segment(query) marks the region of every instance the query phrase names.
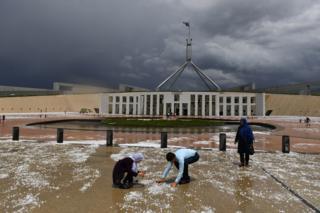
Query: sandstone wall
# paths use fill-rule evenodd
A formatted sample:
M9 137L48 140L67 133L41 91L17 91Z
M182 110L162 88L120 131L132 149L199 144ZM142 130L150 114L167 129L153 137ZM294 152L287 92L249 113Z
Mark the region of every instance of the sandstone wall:
M301 116L320 116L320 96L314 96L296 95L292 95L272 94L266 94L266 101L265 99L266 107L266 111L271 110L272 110L272 114L270 115L278 115Z
M40 112L65 112L63 111L72 112L80 112L81 108L86 108L91 109L94 113L94 108L99 108L101 100L101 94L80 94L78 95L61 95L39 96L17 97L4 97L0 98L0 113L17 113Z

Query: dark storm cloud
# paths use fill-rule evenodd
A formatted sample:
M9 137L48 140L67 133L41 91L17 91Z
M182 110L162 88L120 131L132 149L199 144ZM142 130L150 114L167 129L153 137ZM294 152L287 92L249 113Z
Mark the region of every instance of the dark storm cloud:
M153 88L180 65L184 62L184 51L186 28L180 23L185 20L191 21L193 40L193 60L210 76L225 87L254 82L261 86L319 80L320 72L320 1L308 0L295 0L269 1L247 0L238 1L226 0L194 0L190 1L174 0L53 0L1 0L0 5L0 84L49 87L53 81L92 83L103 85L114 85L124 83Z

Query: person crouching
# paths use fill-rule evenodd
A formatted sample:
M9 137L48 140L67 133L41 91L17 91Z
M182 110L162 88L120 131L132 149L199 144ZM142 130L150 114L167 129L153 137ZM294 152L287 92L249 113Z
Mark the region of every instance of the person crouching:
M165 182L165 179L171 169L174 163L175 166L179 171L178 175L175 180L175 182L171 183L171 187L176 187L177 184L185 184L190 182L190 177L188 173L188 165L193 163L199 160L199 155L195 150L182 148L184 149L179 149L174 153L171 152L167 153L166 158L168 162L166 167L163 173L162 178L157 181L157 183L161 183Z
M144 172L142 171L138 171L138 165L136 165L144 159L144 155L140 153L136 153L128 157L126 157L116 162L116 163L113 169L113 187L117 188L126 189L131 188L133 185L133 177L139 176L143 177L144 176Z

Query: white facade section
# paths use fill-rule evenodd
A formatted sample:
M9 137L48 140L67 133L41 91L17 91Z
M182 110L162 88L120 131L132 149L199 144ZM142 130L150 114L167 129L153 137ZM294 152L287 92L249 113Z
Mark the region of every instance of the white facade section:
M217 116L263 116L265 111L265 93L251 93L229 92L128 92L126 93L107 93L102 96L101 105L101 113L117 116L118 115L126 115L131 116L135 115L140 116L163 116L167 115L186 116L198 116L202 117Z

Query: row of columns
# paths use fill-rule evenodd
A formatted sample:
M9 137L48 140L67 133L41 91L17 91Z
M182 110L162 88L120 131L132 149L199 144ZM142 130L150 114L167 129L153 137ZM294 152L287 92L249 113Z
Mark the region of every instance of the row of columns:
M179 114L182 115L183 111L183 105L185 102L188 106L188 116L192 115L191 114L191 95L195 95L195 107L194 116L200 116L200 113L198 113L199 105L199 94L182 94L179 101L170 101L172 102L165 101L165 94L152 94L148 95L143 95L137 96L113 96L112 109L112 114L116 114L116 105L120 106L119 107L119 114L123 116L123 104L126 108L124 115L130 115L130 105L132 105L133 111L132 115L147 115L147 108L149 108L149 111L148 115L154 115L154 110L156 113L155 115L160 115L160 95L163 95L162 115L166 114L167 107L166 104L169 103L171 104L171 112L174 113L174 105L179 103ZM202 94L201 107L201 116L220 116L220 106L222 106L223 116L227 116L227 106L230 106L231 111L230 116L235 116L235 106L238 106L238 116L243 116L243 106L247 107L246 113L247 117L251 115L251 109L250 96L244 96L247 97L247 103L243 104L242 100L243 96L238 96L239 100L239 104L234 102L235 96L228 96L208 95ZM209 102L208 109L209 113L210 114L206 115L206 96L209 96ZM154 96L156 96L156 109L153 108ZM231 97L231 102L227 104L227 97ZM223 102L220 103L219 97L223 97ZM150 97L149 106L147 104L148 97ZM116 97L119 97L119 102L116 102ZM126 97L126 102L123 102L123 97ZM130 102L130 97L133 97L133 102ZM215 109L213 113L213 102ZM106 105L109 107L110 102Z

